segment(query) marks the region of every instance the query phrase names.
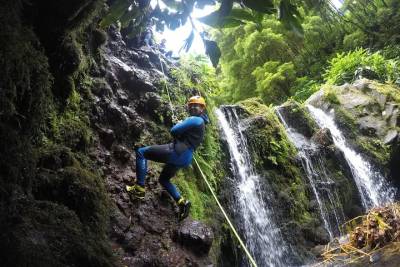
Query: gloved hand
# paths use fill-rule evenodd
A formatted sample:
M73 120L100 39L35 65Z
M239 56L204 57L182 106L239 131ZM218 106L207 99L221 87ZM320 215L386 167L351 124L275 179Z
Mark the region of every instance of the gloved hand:
M174 115L172 115L172 123L175 124L182 122L182 120L180 120Z

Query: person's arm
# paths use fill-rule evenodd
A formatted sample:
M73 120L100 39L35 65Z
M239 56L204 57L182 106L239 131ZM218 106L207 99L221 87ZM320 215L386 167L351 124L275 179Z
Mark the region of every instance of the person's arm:
M170 131L172 136L176 137L182 134L186 131L191 128L200 126L203 122L203 119L199 117L193 116L192 116L173 126Z

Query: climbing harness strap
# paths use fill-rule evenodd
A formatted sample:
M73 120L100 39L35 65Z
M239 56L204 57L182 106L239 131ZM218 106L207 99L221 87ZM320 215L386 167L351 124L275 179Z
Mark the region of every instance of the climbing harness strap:
M199 165L197 160L194 156L194 161L202 177L209 189L217 204L224 216L230 228L234 234L244 251L250 262L253 267L257 267L257 265L254 259L248 250L246 246L242 240L240 236L236 230L233 224L229 218L223 207L219 201L215 193L210 184ZM172 114L173 120L177 118L174 112L174 106L173 106L166 80L164 71L160 55L159 51L158 54L162 72L164 76L165 86L167 93L171 110L172 110Z

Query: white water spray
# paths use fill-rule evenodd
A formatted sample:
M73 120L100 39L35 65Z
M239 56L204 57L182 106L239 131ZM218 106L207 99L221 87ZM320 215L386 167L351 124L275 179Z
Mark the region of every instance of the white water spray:
M252 165L248 149L246 140L242 132L242 128L235 109L230 107L225 107L216 111L217 116L221 130L224 134L229 147L232 172L235 177L237 185L235 189L236 210L240 217L240 227L244 233L246 245L254 256L259 266L279 267L288 266L285 260L287 248L278 228L272 219L272 213L267 204L260 188L260 177L255 171Z
M319 210L323 223L324 227L327 231L331 240L333 239L335 235L340 235L340 226L344 221L344 215L342 207L335 188L319 188L323 185L333 185L334 183L330 178L326 171L322 158L318 151L317 147L304 136L298 132L288 124L278 106L276 113L286 129L287 135L290 141L294 144L298 151L298 155L301 161L301 163L307 177L313 193L318 205Z
M354 179L360 194L363 206L367 210L373 207L384 205L384 204L394 202L395 189L389 185L381 173L373 169L372 165L364 158L359 154L349 147L343 134L336 125L333 118L320 109L319 109L309 105L307 107L317 123L322 128L328 128L331 132L335 144L344 154L346 160L350 167Z

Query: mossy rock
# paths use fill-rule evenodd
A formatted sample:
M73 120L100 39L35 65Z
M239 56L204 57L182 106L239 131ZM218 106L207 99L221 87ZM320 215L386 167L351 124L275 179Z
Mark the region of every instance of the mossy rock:
M276 108L279 113L283 116L287 123L296 129L296 131L300 133L306 137L309 138L317 131L318 127L314 120L311 118L304 105L302 105L297 102L293 100L289 100L280 106Z
M311 222L313 226L321 224L318 211L311 210L309 203L311 198L311 191L306 182L302 177L302 172L297 163L296 158L297 151L287 137L284 127L280 122L274 108L275 107L263 105L258 99L252 99L240 102L239 115L243 123L246 127L244 133L247 139L252 160L257 172L262 178L263 184L260 189L268 196L268 200L269 206L273 208L274 218L280 226L285 225L289 220L299 227L295 228L291 227L283 227L281 232L284 237L291 245L296 247L297 252L296 261L304 260L311 255L308 251L310 247L314 246L317 239L321 243L324 238L319 239L314 236L308 240L302 235L298 234L301 229L309 227ZM304 108L297 105L293 107L298 114L303 114ZM310 135L314 127L310 127ZM304 116L305 121L310 119Z
M0 238L0 249L1 253L0 262L0 266L36 266L40 267L61 266L114 266L110 249L105 241L104 236L93 234L89 234L84 226L75 213L64 206L46 201L37 201L27 198L19 198L12 202L6 207L2 206L1 209L3 215L0 220L1 229Z
M74 211L83 224L94 232L105 232L108 219L108 215L109 200L102 181L100 177L87 170L75 165L67 167L56 172L45 170L41 171L34 182L33 193L36 199L52 201L63 205Z
M39 153L38 158L38 165L36 166L43 168L53 170L58 170L58 169L73 165L74 159L73 154L69 148L64 146L54 145L49 145L41 148L38 152Z

